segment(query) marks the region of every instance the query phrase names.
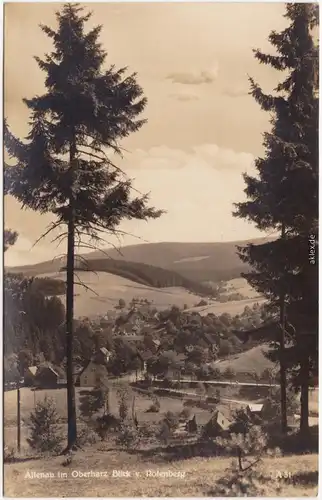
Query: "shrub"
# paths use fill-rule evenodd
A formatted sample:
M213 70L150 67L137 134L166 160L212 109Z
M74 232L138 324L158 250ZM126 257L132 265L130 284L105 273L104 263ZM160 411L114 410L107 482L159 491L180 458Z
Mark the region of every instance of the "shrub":
M159 412L160 410L160 402L158 397L157 397L153 392L151 396L152 404L150 408L150 411L153 412Z
M95 444L98 440L98 435L93 428L87 425L78 430L77 441L77 446L79 447L83 447L83 446Z
M266 477L258 470L258 466L264 454L267 450L267 437L260 427L253 426L246 435L238 434L233 434L227 439L217 438L218 445L236 453L238 461L233 461L230 470L227 470L225 476L220 479L216 484L215 488L208 494L217 497L233 497L240 496L263 497L278 495L280 488L276 480L271 477ZM246 463L243 462L246 458Z
M172 431L176 430L179 424L179 416L173 412L169 411L165 414L164 421L168 426L170 430L171 431Z
M99 389L94 389L89 392L84 393L86 394L81 394L80 400L80 404L79 408L81 416L84 418L90 418L101 409L105 406L105 395L103 389L97 388Z
M249 469L243 472L234 467L229 471L227 471L226 475L217 481L215 488L209 492L209 496L218 497L258 497L279 496L280 486L277 481L270 477L266 477L258 470Z
M254 465L258 463L267 449L268 437L259 426L254 426L249 429L248 434L231 434L229 438L224 438L218 437L216 440L219 446L225 446L227 450L230 450L238 459L238 464L241 471L243 470L243 461L248 459L251 457Z
M165 377L163 380L163 381L162 385L166 388L173 388L173 384L174 384L172 380L172 379L168 378L170 377Z
M164 444L168 444L169 439L171 434L171 431L168 424L166 420L165 420L161 422L160 429L158 437Z
M246 435L249 431L252 425L248 416L245 410L243 409L238 409L232 414L233 419L233 423L230 427L230 431L235 434L241 434Z
M151 438L155 436L156 434L156 430L154 425L153 427L153 424L145 422L141 424L140 425L138 431L140 437L145 438Z
M199 307L206 306L208 305L208 301L207 301L204 299L203 299L198 303L197 303L195 307Z
M236 372L232 369L229 367L223 372L224 379L225 377L228 381L229 380L236 378Z
M119 308L122 309L126 307L126 303L124 299L120 298L118 304Z
M214 380L219 380L223 377L222 376L221 372L219 368L214 368L210 366L209 369L209 374L211 379Z
M226 339L221 339L219 343L219 348L218 355L221 356L228 356L231 352L232 349L231 346L230 342Z
M3 459L4 463L11 463L15 461L15 451L13 447L4 446L4 454Z
M158 404L152 403L148 409L147 412L150 413L158 413L160 410L160 404L156 405Z
M183 409L180 413L180 418L187 419L189 419L191 416L191 410L188 408L183 408Z
M55 405L54 400L45 396L44 400L36 404L35 411L30 414L30 421L28 425L30 432L30 436L27 440L30 447L40 452L58 452L61 450L61 446L64 439L59 424L59 417Z
M119 416L121 421L124 421L127 417L129 413L129 391L124 386L117 391L119 410Z
M200 402L206 397L206 393L205 386L203 383L199 382L197 384L196 390L196 394L199 395L200 401Z
M137 430L133 425L129 424L125 424L123 423L120 430L119 434L117 436L115 441L117 445L127 448L134 448L138 446L139 442L139 434Z
M114 430L118 429L120 426L120 422L114 415L108 414L104 414L106 415L101 416L96 419L95 426L95 431L101 439L101 440L105 440L107 435L109 431L113 429Z

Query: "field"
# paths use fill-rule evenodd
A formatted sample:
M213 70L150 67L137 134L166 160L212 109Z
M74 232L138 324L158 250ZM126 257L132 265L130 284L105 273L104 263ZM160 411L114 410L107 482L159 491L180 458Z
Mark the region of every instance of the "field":
M228 313L233 316L242 313L246 306L251 307L256 303L263 304L265 301L265 299L257 296L256 298L252 298L235 301L231 301L222 303L213 301L206 306L194 307L187 310L189 312L198 312L201 316L205 316L211 313L217 315Z
M231 280L227 282L226 289L227 287L227 293L239 293L249 298L257 298L258 294L256 290L251 287L250 286L245 279L240 277L240 278L231 279Z
M67 416L66 397L66 389L57 389L33 391L28 388L22 388L20 392L22 429L21 433L23 449L28 447L26 439L29 432L23 420L28 420L30 414L34 409L36 403L43 400L46 396L54 399L58 412L62 420L66 422ZM167 411L179 412L184 408L182 399L171 397L159 397L160 405L160 411L158 414L146 412L152 403L150 398L134 391L135 397L135 408L140 422L156 422L161 420ZM4 440L7 446L16 446L17 392L13 390L4 393ZM235 406L234 401L239 404L257 400L256 391L249 391L249 396L239 396L239 391L238 387L229 387L225 388L220 388L221 397L227 401L231 400L233 406ZM317 425L318 416L318 390L312 390L310 393L310 425ZM203 425L211 418L211 412L192 405L191 411L196 417L198 425ZM112 388L110 392L110 405L112 412L116 414L118 406L116 390ZM86 389L77 387L76 390L76 402L78 408L81 394ZM194 392L190 387L187 391Z
M75 317L103 315L109 310L111 310L117 305L120 298L124 299L126 303L130 302L134 297L149 300L157 309L164 309L170 306L174 306L182 307L186 304L191 307L202 299L201 297L186 290L180 287L156 288L143 285L119 276L104 272L99 272L95 273L78 271L76 281L80 281L93 290L88 290L79 284L75 286ZM65 280L65 273L52 273L38 276L41 277L45 276ZM64 296L60 298L64 301Z
M227 368L233 369L236 374L242 374L246 373L251 372L255 373L259 375L266 369L271 369L275 367L275 363L269 360L263 353L268 351L268 347L264 345L260 345L252 348L246 351L241 353L222 360L221 359L213 363L213 366L224 372Z
M54 399L59 414L63 421L67 419L66 389L58 389L33 391L28 388L21 388L21 417L22 421L29 418L30 412L34 410L35 403L44 399L46 395ZM166 397L160 397L160 412L156 414L146 412L152 403L151 399L135 392L135 408L140 422L145 422L160 421L167 411L180 412L183 408L183 403L181 399ZM7 446L15 446L16 440L16 430L17 400L17 391L9 391L4 393L4 440ZM197 421L200 425L204 425L210 418L211 412L195 407L191 409L196 416ZM118 405L116 391L112 389L110 393L110 406L113 413L117 413ZM27 428L23 423L22 428L22 448L28 447L26 440L28 432ZM81 393L85 388L76 388L76 403L78 408Z
M91 497L193 497L212 496L212 490L217 480L227 474L227 469L232 466L229 458L196 458L166 462L158 456L147 456L117 451L101 444L77 453L71 465L62 467L63 458L59 457L29 461L4 465L4 493L6 497L80 497L85 495ZM318 455L304 455L300 457L265 458L260 468L267 478L267 492L265 496L275 496L270 485L270 477L275 477L281 471L292 475L292 479L278 481L281 489L277 496L286 497L312 497L317 495L318 463ZM42 479L30 478L32 473L49 473L51 477ZM102 473L100 477L79 477L85 473ZM125 473L129 477L113 477L113 470Z
M63 457L38 457L30 458L30 449L26 441L27 427L22 425L22 453L15 463L4 465L4 492L7 497L77 497L86 495L90 497L148 497L211 496L213 487L220 478L227 475L227 469L231 467L231 459L218 457L214 458L189 458L185 460L174 460L162 452L147 449L127 452L115 449L114 441L101 442L78 452L69 466L63 467ZM265 458L261 468L266 478L267 496L274 496L270 479L280 471L293 477L287 480L280 480L280 490L277 496L290 497L313 496L317 494L318 462L317 454L276 458ZM43 399L45 395L54 398L60 417L66 418L66 389L34 391L24 387L21 391L21 414L23 420L27 418L34 407L35 402ZM174 398L160 397L161 410L159 414L145 413L151 403L150 399L136 393L136 411L140 422L159 421L166 411L178 412L184 408L182 400ZM5 445L16 448L16 390L4 393L4 439ZM210 411L192 407L191 411L196 415L197 423L203 425L208 421L211 415ZM117 398L114 388L111 392L110 402L112 410L117 411ZM317 390L311 395L312 410L317 407ZM47 477L31 478L32 473L47 473ZM123 471L123 477L113 477L113 471ZM82 389L77 387L76 392L78 405ZM66 432L67 425L63 422L62 426ZM93 473L102 473L100 478ZM82 475L89 472L91 477Z
M251 306L256 302L263 303L263 299L259 297L251 298L239 301L234 301L223 303L210 301L208 306L198 307L194 307L196 303L200 302L202 297L187 290L181 287L156 288L137 283L123 277L104 272L86 272L78 271L76 280L85 284L90 290L80 285L75 285L75 317L104 315L108 311L114 309L120 298L124 299L126 303L130 302L134 297L148 300L158 309L165 309L172 306L177 306L182 308L185 304L188 306L188 311L196 311L203 315L210 313L218 315L228 311L232 315L239 314L244 310L245 306ZM244 291L245 295L250 296L254 292L242 277L238 282ZM57 273L41 274L37 276L41 278L45 276L62 280L66 280L64 272ZM63 295L60 300L65 300Z

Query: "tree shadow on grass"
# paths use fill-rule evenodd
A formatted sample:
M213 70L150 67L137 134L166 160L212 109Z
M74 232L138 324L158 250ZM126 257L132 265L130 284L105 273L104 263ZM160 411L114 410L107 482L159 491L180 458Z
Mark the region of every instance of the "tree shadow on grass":
M170 462L186 460L197 457L209 457L218 456L219 453L218 446L211 442L198 442L196 443L186 443L179 445L158 446L145 449L129 448L123 450L126 454L139 456L143 460L151 461ZM120 451L119 448L114 448L105 448L99 451L111 452ZM220 456L224 455L221 451Z
M4 459L4 464L10 464L8 465L22 463L30 461L35 461L40 460L44 458L43 456L15 456L8 459Z
M309 471L297 473L292 478L292 483L299 486L312 487L317 486L318 484L318 477L319 475L317 470L315 471Z

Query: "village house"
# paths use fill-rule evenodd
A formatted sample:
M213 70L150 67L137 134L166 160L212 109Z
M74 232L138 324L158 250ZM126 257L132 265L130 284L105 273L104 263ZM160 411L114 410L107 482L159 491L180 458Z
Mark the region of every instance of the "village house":
M112 353L104 347L97 350L93 355L91 359L87 362L79 374L76 381L76 385L83 387L94 387L108 374L106 366L111 357Z
M49 364L39 366L34 379L34 386L43 389L52 389L66 386L67 382L66 377L66 373L62 368L54 366Z
M93 388L101 381L103 377L108 375L108 373L105 365L98 363L94 360L89 360L80 373L77 380L76 385L82 387L88 387Z
M184 367L186 359L186 355L182 353L177 353L174 351L169 350L171 351L165 351L161 354L163 355L170 358L171 360L171 365L169 366L165 375L165 378L175 381L180 381Z
M211 358L215 355L217 355L219 349L218 345L218 341L217 337L213 334L207 333L203 333L202 336L204 343L205 343L208 350L209 357Z
M152 339L152 343L154 347L153 349L155 354L159 352L161 345L161 341L158 339Z
M137 353L138 359L139 359L141 363L141 367L140 367L143 372L146 372L146 368L147 362L149 359L153 357L153 353L149 350L139 350L138 348Z

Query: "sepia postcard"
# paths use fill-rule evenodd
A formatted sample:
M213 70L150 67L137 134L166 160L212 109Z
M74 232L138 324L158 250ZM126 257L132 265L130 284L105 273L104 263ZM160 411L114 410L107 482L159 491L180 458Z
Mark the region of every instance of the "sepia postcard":
M319 11L317 3L199 2L96 3L12 2L4 3L3 219L3 428L4 496L9 497L311 497L318 496L318 207Z

